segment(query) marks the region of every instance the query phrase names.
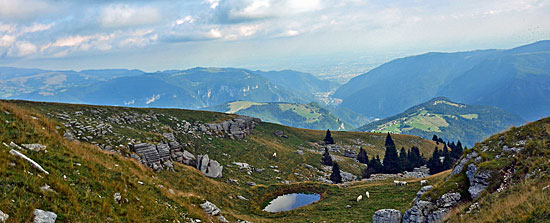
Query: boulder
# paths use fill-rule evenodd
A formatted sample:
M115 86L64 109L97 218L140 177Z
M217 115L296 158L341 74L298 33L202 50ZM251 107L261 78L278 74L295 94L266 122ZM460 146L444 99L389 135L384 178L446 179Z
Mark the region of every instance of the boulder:
M274 135L278 137L282 137L284 134L284 132L280 130L278 130L274 132Z
M223 166L220 165L217 161L209 159L208 155L201 155L197 156L197 164L196 168L199 170L206 176L214 178L218 178L222 177Z
M209 201L205 201L204 203L200 204L200 206L203 210L206 213L213 216L219 215L221 212L221 210L214 204Z
M39 209L35 209L33 213L34 215L34 223L55 223L57 216L56 214L52 212L46 211Z
M451 211L451 209L457 205L461 198L461 195L458 193L448 193L441 196L435 203L418 199L415 199L412 207L404 213L403 218L403 223L416 223L420 222L437 223L441 222L446 215ZM422 189L416 194L422 194ZM429 188L425 188L425 190Z
M372 223L401 223L402 218L401 213L400 211L393 209L382 209L377 211L376 211L372 219Z
M122 199L122 197L120 193L115 193L113 196L114 202L116 203L120 203Z
M0 222L4 222L8 220L7 219L9 218L9 215L5 213L0 210Z

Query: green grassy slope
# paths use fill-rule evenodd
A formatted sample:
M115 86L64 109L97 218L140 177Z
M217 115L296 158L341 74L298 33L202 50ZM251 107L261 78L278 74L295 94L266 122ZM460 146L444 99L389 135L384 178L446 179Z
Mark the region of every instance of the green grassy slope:
M104 152L90 143L118 145L124 145L131 139L144 142L157 142L162 140L162 133L176 129L176 118L207 123L218 122L235 116L226 114L173 109L146 109L13 101L1 101L0 141L8 143L40 143L48 146L48 153L24 151L26 155L42 165L51 174L47 176L38 172L25 162L9 154L9 148L0 145L0 202L1 210L10 215L9 223L32 220L32 209L37 208L53 211L59 215L59 222L92 222L103 221L120 222L143 221L154 222L189 218L210 219L197 206L208 199L222 209L222 214L230 221L241 219L257 222L308 222L315 221L340 222L344 219L355 222L361 222L370 218L376 209L398 207L405 209L420 186L415 184L400 188L393 187L391 180L372 182L358 182L354 187L340 187L316 182L323 168L320 163L322 147L317 144L324 136L324 131L298 129L270 123L260 123L251 135L243 140L232 140L224 138L193 137L185 134L176 134L177 140L194 154L208 154L224 166L223 178L209 179L192 167L176 164L175 172L167 171L156 173L124 155L127 151L121 147L121 154ZM103 120L121 114L158 114L158 120L127 125L112 124L113 134L93 138L90 142L67 142L61 136L65 129L56 113L64 113L81 122ZM266 200L283 192L306 190L321 192L323 199L313 205L285 213L272 214L261 211ZM369 156L383 155L384 134L334 131L333 136L337 144L343 148L357 149L360 145L366 149ZM408 148L414 145L420 147L423 153L428 154L436 144L415 136L393 135L396 144ZM339 160L342 170L359 175L362 167L352 159L343 157L341 153L333 153ZM264 171L247 174L231 162L245 162ZM363 203L355 203L355 196L369 189L376 198ZM121 205L112 201L115 192L121 193L124 201ZM283 130L289 139L279 138L272 134L277 130ZM39 186L49 184L55 192L41 192ZM251 180L259 185L251 187L245 184ZM236 199L237 194L246 197L251 201ZM273 165L279 166L279 173L268 167ZM296 149L302 149L305 155L299 155ZM307 168L304 164L312 165L313 169ZM236 185L228 179L238 180ZM291 184L283 184L283 180L288 180ZM344 208L352 204L352 209ZM276 151L277 157L271 156Z
M373 122L359 128L360 131L377 132L386 132L416 135L429 139L435 134L447 141L457 141L459 140L469 146L484 139L489 136L512 126L523 124L523 120L519 117L504 111L495 107L462 104L453 102L446 98L439 97L408 109L402 113L388 118Z

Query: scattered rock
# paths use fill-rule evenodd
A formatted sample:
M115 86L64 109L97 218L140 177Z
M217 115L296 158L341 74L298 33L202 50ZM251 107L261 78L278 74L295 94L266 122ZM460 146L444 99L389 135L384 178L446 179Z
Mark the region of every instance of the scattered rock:
M122 198L121 194L117 192L117 194L116 192L113 196L115 204L116 203L120 203L122 199Z
M297 154L300 155L304 155L304 154L303 150L297 150Z
M227 223L229 222L225 217L220 215L220 216L217 217L220 222Z
M0 210L0 222L4 222L8 220L7 219L9 218L9 215L5 213Z
M253 182L247 182L247 185L252 186L256 186L257 184Z
M239 195L236 197L242 200L248 201L248 199L243 196Z
M49 192L53 192L53 191L49 185L47 184L43 185L45 186L40 187L41 192L42 191Z
M221 212L221 210L214 204L209 201L205 201L204 203L200 204L200 206L203 210L206 213L213 216L219 215Z
M39 144L22 144L23 147L32 151L38 152L46 149L47 147L45 145Z
M377 211L376 211L372 219L372 223L401 223L402 218L401 213L400 211L393 209L382 209Z
M284 132L280 130L278 130L274 132L274 135L278 137L282 137L284 134Z
M57 216L56 214L52 212L46 211L39 209L35 209L33 213L34 215L34 223L55 223Z

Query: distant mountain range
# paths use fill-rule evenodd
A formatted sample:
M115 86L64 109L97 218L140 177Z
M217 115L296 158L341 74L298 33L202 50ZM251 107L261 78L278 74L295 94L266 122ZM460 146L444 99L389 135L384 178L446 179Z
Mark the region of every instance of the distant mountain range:
M533 120L550 115L550 41L542 41L508 50L487 50L453 53L430 53L393 60L352 79L336 91L334 97L344 100L341 105L366 116L385 117L397 114L410 107L438 96L444 96L456 101L468 104L489 105L500 107L510 112L515 113L528 120Z
M404 112L397 115L370 123L359 128L360 131L375 132L386 132L415 135L423 137L430 140L434 134L442 138L446 141L459 141L471 147L475 142L479 142L487 137L513 126L523 125L525 121L518 116L505 111L496 107L490 106L468 105L454 102L444 97L438 97L421 104L411 107Z
M196 68L185 70L172 70L153 73L147 73L136 70L88 70L79 72L71 71L51 71L36 69L23 69L0 67L0 74L1 95L5 98L33 100L112 105L122 105L140 107L164 107L197 108L212 106L238 100L244 100L262 102L286 102L309 103L318 99L317 95L323 95L322 91L329 91L337 86L332 82L318 79L310 74L287 70L267 72L233 68Z
M327 129L338 130L351 130L355 128L354 126L336 116L326 109L315 103L304 104L292 103L278 102L262 103L246 101L236 101L212 107L205 108L205 110L250 116L259 118L265 121L300 128L323 130Z

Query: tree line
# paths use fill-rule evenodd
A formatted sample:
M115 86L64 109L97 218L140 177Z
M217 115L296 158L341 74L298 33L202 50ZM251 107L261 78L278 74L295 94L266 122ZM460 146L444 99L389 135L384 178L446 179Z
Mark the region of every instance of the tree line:
M357 161L368 166L362 172L362 178L370 178L370 175L379 173L392 174L402 173L404 171L412 171L416 168L425 165L430 169L430 174L435 174L451 168L454 164L462 155L464 149L461 142L453 143L445 142L434 134L433 140L439 145L441 143L445 145L441 150L436 146L432 155L428 160L421 155L418 147L413 146L407 151L403 146L398 153L397 148L390 134L388 132L385 142L385 153L383 161L378 155L370 160L365 150L361 147L357 156ZM342 181L338 164L332 161L328 148L326 146L322 158L322 164L332 166L332 172L330 179L336 183L341 183ZM327 132L324 140L325 144L335 144L329 129Z

